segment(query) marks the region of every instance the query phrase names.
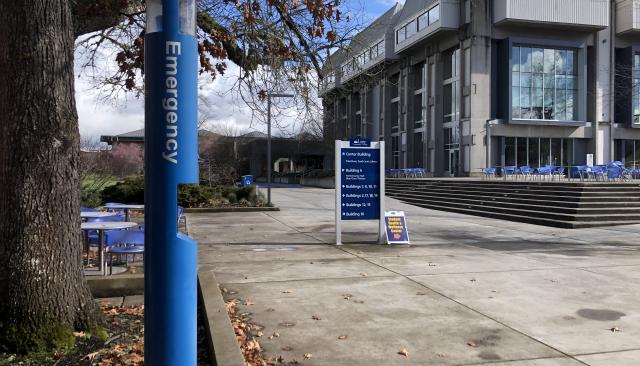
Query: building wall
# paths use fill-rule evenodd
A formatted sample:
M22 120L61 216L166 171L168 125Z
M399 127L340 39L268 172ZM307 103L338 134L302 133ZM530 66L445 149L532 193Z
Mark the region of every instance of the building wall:
M467 176L480 174L482 167L507 164L512 150L507 145L513 141L526 142L527 162L539 143L539 152L551 145L550 162L554 160L554 146L562 146L559 160L571 164L584 164L588 153L596 154L596 163L603 164L620 156L624 159L629 157L629 146L640 146L640 124L633 125L631 115L621 118L615 113L616 103L620 106L619 73L614 70L620 62L616 57L617 49L624 48L640 54L640 29L624 27L624 33L618 30L616 6L621 1L587 0L527 0L528 7L537 6L539 10L523 12L514 5L519 1L457 0L458 14L440 16L445 19L458 18L458 28L435 25L426 38L403 42L370 77L351 80L322 95L324 103L331 110L349 112L327 118L325 113L326 129L336 131L332 138L341 139L362 136L386 141L386 166L392 168L424 167L435 176ZM516 76L511 76L513 46L522 45L556 50L575 49L576 72L568 72L566 79L576 86L574 102L577 106L571 121L539 120L521 120L512 116L512 86ZM574 96L572 87L551 93L559 102L553 104L554 116L563 111L559 105L567 105L565 94ZM406 0L411 9L426 9L439 2ZM459 49L453 76L451 70L452 49ZM565 82L562 75L556 75L556 86ZM456 103L451 108L450 95L455 95ZM363 108L359 116L353 108L359 105ZM460 132L451 139L449 133L452 129ZM408 22L406 14L401 14L403 24ZM519 158L526 149L520 146ZM367 128L357 127L362 122ZM420 115L423 122L416 123ZM576 3L583 7L576 10Z

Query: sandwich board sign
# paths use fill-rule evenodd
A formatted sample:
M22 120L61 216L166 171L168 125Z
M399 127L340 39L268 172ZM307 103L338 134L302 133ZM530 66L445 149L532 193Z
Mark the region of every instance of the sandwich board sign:
M404 211L385 211L385 224L386 230L385 230L387 242L389 244L410 244L408 232L405 215Z
M372 142L368 139L362 138L354 138L349 141L335 140L335 185L336 189L335 206L336 244L341 246L342 221L373 220L378 220L378 243L384 243L384 142Z

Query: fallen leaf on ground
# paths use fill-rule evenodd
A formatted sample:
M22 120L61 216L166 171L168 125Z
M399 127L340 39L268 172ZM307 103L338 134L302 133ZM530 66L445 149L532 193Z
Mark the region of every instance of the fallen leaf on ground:
M409 353L407 349L406 348L402 348L399 352L398 350L398 354L402 355L406 357L409 357Z
M290 346L285 346L281 348L281 350L286 351L288 352L293 350L294 349Z
M304 355L304 359L310 359L312 356L313 355L309 353L305 353Z
M417 292L416 295L421 296L423 296L427 294L423 292L422 292Z
M86 359L90 361L93 361L98 354L98 352L92 352L94 353L90 353L84 356L81 360L85 360Z
M469 281L473 282L476 282L476 279L474 278Z
M343 340L347 339L347 335L341 335L338 337L339 340Z
M477 344L475 342L471 341L467 342L467 345L473 347L477 347Z
M273 337L278 338L280 336L279 333L275 332L273 333Z
M290 290L285 290L281 293L289 294L287 293L291 293L294 291Z
M437 356L442 358L446 357L446 354L442 353L436 353Z
M617 327L612 327L610 330L610 331L615 332L619 332L622 330Z
M361 276L365 276L366 278L367 274L368 273L361 272L360 274Z
M315 315L313 315L312 318L314 320L321 320L321 318Z

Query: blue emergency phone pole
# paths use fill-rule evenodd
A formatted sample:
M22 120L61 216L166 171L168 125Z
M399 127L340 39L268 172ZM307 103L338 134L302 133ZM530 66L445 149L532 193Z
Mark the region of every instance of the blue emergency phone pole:
M153 366L196 366L197 256L196 242L177 231L177 185L198 183L197 148L197 78L198 56L195 34L195 0L146 0L147 24L145 38L145 257L145 364Z

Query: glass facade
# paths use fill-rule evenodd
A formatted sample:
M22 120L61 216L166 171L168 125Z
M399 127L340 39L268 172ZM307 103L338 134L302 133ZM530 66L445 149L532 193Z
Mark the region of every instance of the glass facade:
M430 9L419 15L419 16L400 28L396 32L396 45L410 38L417 33L425 29L430 25L434 24L440 20L440 13L439 4Z
M640 169L640 140L615 140L615 150L614 161L623 161L627 168Z
M522 45L512 46L511 95L512 119L574 121L577 117L577 97L578 93L577 70L577 49L544 48Z
M511 137L505 137L503 147L504 161L504 165L509 166L527 166L536 168L547 165L562 166L569 166L574 165L574 139L550 138L533 138Z

